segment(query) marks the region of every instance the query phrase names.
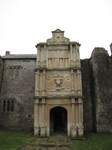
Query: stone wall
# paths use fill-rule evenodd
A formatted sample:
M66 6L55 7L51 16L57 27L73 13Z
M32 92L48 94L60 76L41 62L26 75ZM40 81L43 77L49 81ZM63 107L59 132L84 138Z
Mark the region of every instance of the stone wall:
M36 59L5 59L3 75L2 87L1 92L1 98L0 105L1 109L0 118L0 124L1 128L17 129L28 130L33 129L34 119L33 120L34 108L34 101L33 96L34 98L35 80L35 71L34 73ZM3 101L6 100L14 100L14 111L8 111L7 112L7 107L5 111L3 111Z
M2 78L3 66L3 61L0 55L0 93L1 91L2 82Z
M83 117L84 123L84 130L87 131L93 131L93 119L92 112L93 114L92 110L93 112L92 102L91 91L92 93L91 84L91 78L90 63L90 59L83 59L85 60L81 60L82 76L82 91L83 95L82 93L83 97L83 115L84 119Z
M95 131L100 132L110 132L112 129L112 69L111 60L106 50L102 48L95 48L92 53L92 57L90 61L92 74L92 81L91 79L93 89L92 92L93 107L93 111L94 127Z

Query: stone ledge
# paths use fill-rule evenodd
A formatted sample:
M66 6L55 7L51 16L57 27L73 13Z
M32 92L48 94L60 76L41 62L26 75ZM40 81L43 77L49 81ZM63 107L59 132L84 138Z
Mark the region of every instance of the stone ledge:
M35 72L39 70L42 71L42 70L51 71L65 71L76 70L74 71L79 70L81 70L81 67L75 67L74 65L74 67L60 68L49 68L43 67L35 68L34 70Z
M50 96L52 97L48 96L34 96L34 99L44 99L42 98L47 99L58 99L56 98L65 99L65 98L68 99L75 98L79 98L83 99L83 96Z

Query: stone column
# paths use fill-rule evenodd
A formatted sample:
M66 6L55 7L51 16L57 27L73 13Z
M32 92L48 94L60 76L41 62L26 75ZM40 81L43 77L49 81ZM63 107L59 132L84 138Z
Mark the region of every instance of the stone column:
M42 83L43 86L43 89L42 96L45 96L46 94L46 70L43 70L43 79L42 77L43 81L43 85Z
M78 98L76 98L75 103L75 114L76 122L76 126L78 126L79 120L78 121L79 117L78 119L79 114L78 109Z
M39 84L40 82L40 74L39 70L37 70L36 75L35 88L35 96L39 96L39 94L40 88L39 90L40 86Z
M45 117L44 119L45 115L45 99L42 99L42 123L41 124L43 128L45 124Z
M41 124L40 135L41 137L45 137L46 136L46 132L45 121L45 99L42 99L42 117L41 115L42 119L41 122L42 120Z
M79 67L80 67L80 56L79 51L79 47L76 43L76 66Z
M78 107L79 115L79 119L78 132L78 137L83 137L83 108L82 99L80 97L78 100Z
M74 112L75 112L74 109L74 105L75 101L73 97L71 100L72 110L72 124L74 125L75 122L73 121L75 120L74 117L75 117Z
M72 138L76 138L77 136L77 127L75 123L75 112L74 108L75 100L73 97L71 100L72 109L71 107L72 120L72 124L70 128L70 134Z
M74 46L74 66L77 67L76 61L77 61L76 48L76 46Z
M79 111L78 109L79 113L79 124L82 124L83 120L82 111L83 107L82 109L82 99L80 98L78 99Z
M40 53L40 46L38 46L37 59L37 68L40 67L41 63L40 65L41 58Z
M75 71L71 70L71 93L73 96L74 92L74 72Z
M46 45L46 67L48 67L48 49Z
M72 48L72 44L70 44L70 67L73 67L73 55Z
M74 71L74 93L76 97L77 94L77 71Z
M58 68L60 64L59 60L60 62L59 57L59 50L57 50L57 57L58 61L57 59L58 63Z
M40 132L39 123L39 99L36 99L34 105L34 134L35 136L39 136Z
M81 84L81 71L79 70L77 70L77 83L78 87L77 85L78 89L77 88L78 92L78 96L81 96L82 95L82 91L81 87L82 89Z
M44 49L43 56L43 67L46 67L46 45L44 45Z

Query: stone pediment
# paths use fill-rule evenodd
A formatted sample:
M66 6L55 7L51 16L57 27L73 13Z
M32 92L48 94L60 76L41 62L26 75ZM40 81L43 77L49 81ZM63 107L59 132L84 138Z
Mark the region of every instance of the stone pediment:
M55 44L53 45L57 44L55 45L60 44L69 44L70 42L70 40L68 38L64 37L64 31L62 31L59 29L54 30L56 31L52 31L52 38L48 39L47 38L47 42L48 46L50 44L52 45Z
M54 31L51 32L54 33L64 33L64 31L59 30L61 29L57 29Z

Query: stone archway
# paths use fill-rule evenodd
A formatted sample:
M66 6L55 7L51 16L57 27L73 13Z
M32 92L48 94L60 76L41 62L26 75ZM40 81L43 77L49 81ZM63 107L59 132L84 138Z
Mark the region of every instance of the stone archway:
M59 107L55 107L50 110L50 131L51 135L53 133L67 133L67 110L65 108L61 107L57 106Z

